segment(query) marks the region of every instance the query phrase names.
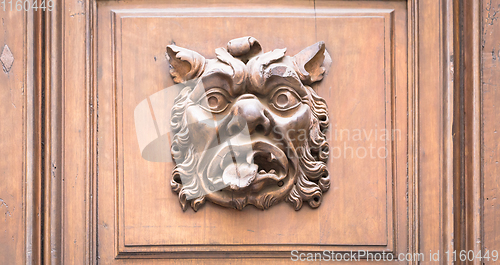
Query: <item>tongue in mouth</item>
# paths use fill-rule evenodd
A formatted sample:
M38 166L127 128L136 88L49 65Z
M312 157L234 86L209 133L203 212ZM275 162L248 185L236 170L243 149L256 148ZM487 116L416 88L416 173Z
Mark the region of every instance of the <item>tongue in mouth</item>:
M224 184L230 186L231 189L237 190L242 189L249 186L256 177L258 168L257 164L240 163L242 164L236 163L230 163L225 169L222 177Z

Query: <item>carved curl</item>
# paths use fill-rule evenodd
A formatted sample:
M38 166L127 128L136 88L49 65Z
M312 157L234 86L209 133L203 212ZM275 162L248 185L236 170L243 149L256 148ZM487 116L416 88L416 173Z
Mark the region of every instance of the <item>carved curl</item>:
M304 147L299 148L298 152L300 169L298 173L298 180L287 199L290 202L294 205L295 210L300 210L304 201L308 202L311 207L315 208L319 207L322 201L323 193L329 190L330 186L330 178L326 163L329 155L329 148L325 133L328 128L329 122L327 106L325 100L317 95L311 87L307 87L309 93L307 102L311 109L313 114L311 120L309 140Z
M191 206L196 212L202 204L204 204L206 198L202 194L199 181L195 174L197 174L196 169L197 160L189 138L189 129L186 121L183 117L186 109L194 103L189 100L188 96L192 88L187 85L176 98L171 113L171 128L174 136L173 136L171 148L172 157L176 163L172 173L171 187L174 192L178 193L179 201L183 210L187 210L188 202L191 201Z
M303 50L294 56L296 70L304 84L308 85L318 81L322 80L324 74L331 64L331 60L330 56L326 50L324 42L319 42L312 45Z
M204 70L205 62L205 58L199 54L193 51L174 45L168 45L167 48L166 56L169 61L170 65L170 73L173 78L174 82L179 83L198 77L199 77Z

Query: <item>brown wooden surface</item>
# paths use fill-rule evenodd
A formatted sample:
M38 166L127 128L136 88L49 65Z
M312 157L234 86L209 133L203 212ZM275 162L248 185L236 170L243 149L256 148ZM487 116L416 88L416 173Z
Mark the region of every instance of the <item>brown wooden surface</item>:
M226 41L237 36L230 36L230 30L219 31L215 39L209 32L199 32L195 37L214 41L197 42L188 34L173 32L148 35L148 29L152 32L182 18L147 17L162 11L149 9L144 18L133 18L134 10L123 19L119 8L130 7L193 7L190 3L149 4L103 2L67 3L61 7L64 50L61 91L62 97L61 140L53 139L62 146L62 232L61 254L64 261L84 264L96 259L95 236L99 238L98 258L102 263L122 262L114 256L148 258L147 254L168 250L162 257L198 257L209 254L214 257L263 256L290 256L288 247L257 245L263 243L289 242L310 244L304 249L321 249L321 241L342 250L342 244L356 244L366 249L369 242L398 252L417 251L425 252L449 249L453 231L452 192L447 186L453 182L450 162L452 158L451 126L444 121L452 118L453 83L449 79L451 61L435 58L451 58L453 45L452 2L422 1L405 6L403 2L322 2L314 3L295 1L286 3L287 8L315 9L342 8L352 15L386 9L393 9L394 29L377 36L377 23L360 24L360 32L370 25L366 34L375 34L372 38L351 39L360 35L349 35L355 28L348 28L350 22L335 24L301 24L307 37L295 42L297 32L266 31L265 26L244 35L255 35L267 49L287 47L291 54L323 37L334 43L339 40L328 31L322 32L322 27L335 27L350 45L329 44L338 54L337 79L333 73L328 79L340 90L323 94L336 109L354 109L347 99L340 88L350 84L360 101L366 95L355 89L362 89L365 75L354 70L368 69L373 76L379 68L372 63L389 65L385 71L392 71L390 78L380 85L376 80L371 81L374 96L383 91L390 91L394 97L387 97L390 115L377 116L387 107L377 107L377 101L363 103L359 111L350 117L341 110L329 114L347 126L373 126L369 119L390 120L394 128L401 129L407 140L393 142L389 174L376 173L377 178L387 183L386 188L370 189L370 182L354 181L361 174L370 173L360 160L342 161L346 169L353 170L350 181L340 178L340 168L331 170L339 177L332 182L339 186L325 195L337 207L344 207L335 225L348 230L350 222L357 229L389 229L387 235L362 232L342 235L334 230L330 233L331 239L316 238L312 228L319 222L329 222L330 216L306 208L297 214L284 204L276 206L275 212L262 212L251 209L234 213L208 204L197 213L187 212L179 216L191 222L199 219L205 223L217 220L221 227L229 227L228 234L223 230L212 235L207 243L238 244L233 247L210 245L196 247L192 244L203 243L203 237L197 237L197 229L172 230L170 238L166 219L172 213L180 213L175 198L164 181L170 176L169 165L144 165L135 144L130 112L139 101L170 84L162 49L173 40L178 44L198 51L209 58L214 47L223 46ZM279 211L281 216L304 216L304 221L286 224L294 237L282 240L265 233L266 226L273 225L266 217ZM346 188L355 183L358 189L375 192L367 206L390 198L383 208L355 209L361 196L347 197ZM392 36L393 57L379 57L368 52L379 45L382 49ZM260 3L228 3L223 4L242 9L261 6L269 10L271 6ZM249 234L237 240L235 231L246 228L262 234L253 237ZM376 217L364 226L356 214L369 214L373 210ZM235 214L245 215L263 221L238 223ZM217 26L217 19L204 18L195 23ZM120 194L133 198L123 205ZM354 69L351 77L342 74L342 70ZM223 6L213 2L204 5L218 9ZM163 244L187 244L170 249ZM235 20L233 27L249 22ZM165 199L149 201L160 194ZM283 3L277 2L272 5L283 9ZM141 180L139 174L153 177ZM287 18L288 23L296 23L293 18ZM406 186L410 200L405 200ZM128 247L133 252L124 256ZM354 61L363 52L369 53ZM156 210L172 206L171 210ZM384 210L388 215L376 215ZM268 20L272 21L273 16L270 12ZM441 46L446 38L447 47Z
M40 94L38 93L42 76L41 72L36 72L35 58L40 58L37 43L41 38L32 27L42 18L34 16L32 12L2 12L0 14L1 25L0 36L1 43L0 57L6 46L10 51L10 55L6 50L2 60L0 74L0 153L0 264L31 264L39 262L41 241L40 232L41 203L40 180L40 161L35 154L39 154L41 149L39 130L41 125L40 116L35 110L40 109Z
M415 70L417 86L415 95L417 104L414 110L417 112L416 124L415 151L417 155L415 167L418 184L417 200L418 208L417 222L418 230L417 239L419 252L426 253L440 251L439 261L443 264L448 264L452 262L444 259L444 252L452 249L453 235L453 157L452 125L453 115L453 37L453 5L452 1L418 1L418 19L417 44L419 48L416 55L418 70ZM427 259L423 264L434 263Z
M499 200L500 186L500 83L500 25L498 19L500 11L500 1L494 0L489 1L482 1L482 26L481 35L482 39L481 46L481 77L482 83L481 96L482 136L483 178L483 194L482 201L484 206L483 211L483 222L484 250L494 251L500 249L500 204ZM494 264L494 262L484 262L487 264Z
M369 249L375 251L441 253L441 264L447 263L443 252L455 249L500 250L498 187L498 84L500 52L498 26L499 0L463 2L450 0L394 1L246 1L166 2L156 1L70 1L58 2L54 12L43 15L20 12L1 13L3 28L24 27L26 36L10 30L0 30L0 38L9 46L15 58L12 70L0 72L0 83L5 90L0 98L0 147L4 153L0 166L0 264L40 264L40 258L47 264L77 264L250 263L288 263L291 249L314 250ZM207 58L214 58L214 48L223 47L228 40L250 34L260 41L265 51L287 47L289 56L322 39L334 62L329 74L319 86L319 93L327 100L330 110L331 129L380 129L380 124L400 131L403 138L390 141L347 141L350 146L376 144L390 146L390 156L385 160L329 159L332 186L319 209L304 208L297 213L284 202L263 212L247 206L242 212L207 204L197 212L180 210L176 196L169 188L172 164L147 162L141 158L135 133L133 111L136 105L148 96L172 84L164 54L166 45L172 43L198 51ZM257 23L244 13L257 8L252 14L262 14ZM461 18L452 12L464 10L462 29L458 24ZM339 146L345 141L330 139L330 147ZM287 24L289 29L265 26Z
M394 14L400 25L397 37L399 70L392 69L400 82L396 92L402 101L395 113L391 113L391 94L390 70L391 28L389 4L378 4L380 11L376 12L343 3L315 5L317 10L326 9L326 15L334 18L317 18L317 36L307 34L299 41L287 31L277 34L271 34L240 19L233 18L235 27L218 33L222 36L214 39L211 32L175 32L149 35L143 28L171 28L178 24L186 28L208 23L210 28L221 28L221 19L202 18L197 19L155 18L155 16L169 14L156 11L152 14L134 13L134 5L119 4L97 6L104 16L98 20L107 25L111 7L116 14L115 35L109 33L109 28L102 27L98 44L98 71L103 71L103 77L98 82L98 96L100 100L100 121L110 125L114 119L118 119L116 126L101 126L99 132L102 138L99 144L100 151L99 206L99 219L109 225L113 219L113 201L118 200L117 216L119 221L117 234L120 241L120 251L160 252L176 249L167 245L185 244L185 249L194 249L193 244L221 244L230 246L234 244L252 244L256 250L287 249L283 244L305 244L316 250L315 245L338 245L340 249L351 249L342 245L356 245L360 248L393 248L393 213L398 215L401 229L405 229L405 203L396 211L391 209L393 200L402 201L405 186L398 187L398 199L392 197L391 183L404 184L404 178L397 182L392 180L392 164L395 158L389 159L330 159L333 182L332 192L328 193L320 210L304 209L299 212L292 211L288 205L281 204L264 213L251 207L240 213L208 204L198 213L181 211L168 184L172 165L148 162L141 158L138 150L132 117L135 106L147 96L173 84L169 76L165 74L168 65L163 55L165 43L174 40L179 45L193 49L210 59L215 47L223 46L227 40L239 36L240 27L247 27L246 34L256 36L267 51L285 45L292 56L310 42L317 42L322 35L335 61L334 67L319 91L326 98L331 110L332 129L347 129L352 133L355 129L378 130L389 126L393 115L401 118L398 128L399 161L404 161L406 156L405 146L406 116L402 114L406 107L405 46L404 7ZM115 36L116 80L107 55L111 53L108 36ZM118 136L118 171L115 176L112 159L114 155L107 146L115 142ZM286 23L307 28L314 28L312 17L305 21L286 17ZM282 20L279 11L260 23L276 24ZM345 141L354 147L381 143L373 138L361 144L350 139ZM118 198L109 196L114 178L118 178ZM356 191L361 187L369 192L369 198L359 196ZM352 8L343 14L326 8ZM342 145L342 141L331 139L331 148ZM102 242L113 236L102 230ZM117 99L111 94L114 82L117 87ZM192 37L213 40L207 43L198 42ZM140 71L125 65L145 65ZM400 231L401 244L405 243L405 230ZM224 245L216 248L208 246L200 249L224 249ZM283 223L271 221L282 219L294 220ZM311 10L312 6L308 3L302 10ZM366 47L365 39L371 39L371 45ZM398 164L399 170L405 171L404 164ZM109 109L116 102L118 110ZM178 7L170 3L163 8ZM336 34L327 35L333 27ZM368 86L373 93L363 92ZM373 74L363 77L368 70ZM378 109L369 116L370 110ZM152 208L143 205L157 205ZM279 245L273 247L262 244ZM362 18L368 15L374 18Z
M464 16L462 21L463 29L463 39L460 45L463 50L461 63L464 67L460 74L463 76L463 95L460 100L463 118L462 122L464 146L463 154L464 156L462 167L464 178L460 188L464 198L460 203L463 211L460 220L463 225L463 229L460 234L461 239L456 244L455 248L457 251L468 250L472 250L476 253L485 251L483 240L483 206L482 187L483 183L482 172L482 157L483 145L482 141L481 104L481 55L483 35L481 31L483 23L481 7L482 1L468 1L463 3L462 8ZM483 260L475 260L470 264L482 264Z
M23 128L25 100L23 89L25 82L25 66L23 62L23 58L26 51L22 48L24 43L23 35L6 29L11 24L17 24L24 25L25 18L23 13L16 14L8 18L6 13L0 13L4 28L0 32L0 38L3 40L1 50L6 43L14 56L14 62L10 71L6 72L5 68L0 74L0 81L2 88L0 110L0 148L3 158L0 163L0 214L0 227L2 227L0 243L3 247L0 250L0 256L4 262L16 262L21 263L26 260L25 251L25 229L24 225L25 217L23 202L26 196L23 192L25 173L23 158L24 154L24 128Z

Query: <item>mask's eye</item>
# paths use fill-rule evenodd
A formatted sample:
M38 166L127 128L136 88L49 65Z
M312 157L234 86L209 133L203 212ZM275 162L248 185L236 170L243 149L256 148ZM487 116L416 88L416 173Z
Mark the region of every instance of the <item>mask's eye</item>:
M208 111L215 113L219 113L225 110L229 104L231 102L227 99L228 97L227 93L225 93L220 89L213 88L209 90L208 90L203 97L199 100L198 104L203 108Z
M273 107L281 111L284 111L292 109L296 107L300 104L301 100L297 93L290 89L286 88L278 88L271 99L271 103Z

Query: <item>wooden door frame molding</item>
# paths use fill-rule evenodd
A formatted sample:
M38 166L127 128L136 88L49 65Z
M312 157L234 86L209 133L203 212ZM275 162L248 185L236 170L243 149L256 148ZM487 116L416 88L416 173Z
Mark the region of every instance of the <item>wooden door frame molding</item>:
M42 172L43 184L43 224L40 229L43 242L39 250L43 264L94 264L97 260L97 235L93 228L96 223L96 200L94 200L95 188L95 177L98 169L94 167L95 155L95 136L98 114L94 111L97 101L94 97L93 71L94 65L92 34L94 26L93 11L97 3L93 1L63 1L55 3L53 11L46 13L39 22L43 38L40 48L45 55L44 59L43 100L46 104L42 110L44 117L44 151L40 153L44 170Z
M461 0L408 0L408 105L409 125L408 152L413 158L408 161L408 183L410 187L408 198L408 253L427 253L439 250L442 256L445 251L467 249L480 250L482 237L481 218L481 182L480 47L481 10L479 0L469 2ZM36 128L38 137L45 145L35 154L34 161L39 158L41 165L39 189L41 196L37 197L34 204L41 207L41 221L33 223L34 231L40 231L38 238L35 232L33 239L34 254L38 250L44 264L95 264L98 259L97 179L99 170L97 158L99 106L95 76L96 65L97 25L96 15L97 4L95 0L56 3L54 10L34 20L35 28L40 28L39 37L44 41L37 42L36 46L44 56L35 57L37 69L43 69L40 81L40 120L44 125ZM434 108L421 108L419 102L425 102ZM40 245L34 244L43 235ZM462 95L464 109L460 109ZM463 167L456 161L465 161Z
M461 246L455 247L467 250L484 253L483 241L484 237L483 220L483 159L484 155L482 147L483 143L482 136L482 80L481 73L482 33L482 6L480 0L464 1L460 3L461 18L460 35L461 39L457 41L460 46L460 90L459 94L462 99L460 112L461 138L463 142L460 153L463 163L462 171L460 175L463 193L459 198L463 197L464 203L461 207L462 217L460 221L463 228ZM475 259L471 264L480 265L482 261Z

